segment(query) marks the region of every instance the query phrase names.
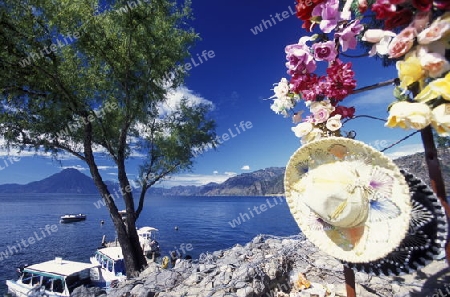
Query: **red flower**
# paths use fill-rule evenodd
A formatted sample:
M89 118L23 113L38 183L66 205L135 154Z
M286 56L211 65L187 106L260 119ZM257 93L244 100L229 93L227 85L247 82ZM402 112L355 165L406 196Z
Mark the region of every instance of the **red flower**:
M428 11L432 8L433 2L432 0L413 0L412 3L413 6L420 11L428 12L426 11Z
M355 109L354 107L348 107L340 106L336 106L334 111L330 114L330 117L336 115L336 114L340 114L342 117L342 119L348 118L352 118L354 117Z
M315 6L325 1L326 0L297 0L296 10L297 12L297 17L302 20L305 21L309 20L311 17L312 10L313 10Z
M351 68L352 66L352 62L344 63L338 59L333 62L331 66L327 68L327 72L328 76L326 77L327 85L325 90L324 88L325 95L332 100L334 107L337 102L342 100L350 94L351 94L356 86L356 81L354 78L354 72Z
M378 0L372 5L371 9L376 15L376 19L386 19L390 17L395 13L396 9L396 7L391 1L387 0Z
M384 25L385 30L392 30L398 27L406 26L407 25L411 23L413 18L413 12L409 9L404 8L396 12L385 21L385 27Z

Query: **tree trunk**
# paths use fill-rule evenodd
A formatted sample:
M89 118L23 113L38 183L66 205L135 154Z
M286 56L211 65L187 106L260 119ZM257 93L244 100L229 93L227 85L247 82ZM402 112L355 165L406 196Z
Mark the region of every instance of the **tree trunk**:
M114 201L106 185L103 181L96 164L92 148L92 128L91 124L88 120L85 128L84 149L85 159L95 184L99 191L107 206L117 234L119 243L121 247L124 258L126 273L128 278L138 275L140 271L146 264L145 258L141 246L140 248L139 240L135 226L134 219L134 209L132 212L128 212L130 205L130 196L131 198L131 203L133 200L130 192L129 195L124 195L125 202L127 207L127 219L128 229L125 225ZM118 175L123 178L123 173Z

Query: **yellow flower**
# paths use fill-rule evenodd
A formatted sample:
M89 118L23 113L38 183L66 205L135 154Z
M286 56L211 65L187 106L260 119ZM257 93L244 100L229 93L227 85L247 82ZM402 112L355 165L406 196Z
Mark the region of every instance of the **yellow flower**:
M440 95L444 99L450 101L450 72L443 78L437 79L429 83L415 98L415 100L423 102L428 102L428 101L439 97Z
M432 110L432 114L431 123L433 127L440 136L450 136L450 103L445 103L447 104L442 104L438 106Z
M419 58L414 56L410 56L404 61L399 61L395 64L398 71L399 78L401 82L399 87L406 89L410 85L414 83L423 79L425 71L422 68Z
M389 115L388 120L385 126L393 128L397 126L404 129L414 128L412 129L420 130L428 126L431 122L431 110L427 104L423 103L411 103L404 101L393 104L389 111Z

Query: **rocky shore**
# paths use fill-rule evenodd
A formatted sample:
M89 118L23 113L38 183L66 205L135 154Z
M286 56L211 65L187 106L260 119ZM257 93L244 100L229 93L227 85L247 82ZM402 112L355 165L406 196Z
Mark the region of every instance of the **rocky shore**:
M158 263L152 263L138 277L120 284L118 288L111 290L107 295L95 290L80 288L74 291L72 296L145 297L178 297L182 296L211 297L227 296L246 297L309 297L346 296L345 282L343 272L343 265L337 260L321 252L311 243L302 236L286 237L277 237L266 235L259 235L244 246L238 245L226 250L217 251L195 260L181 260L173 268L163 269ZM356 273L356 289L358 297L404 297L408 296L437 297L450 296L450 270L445 260L441 259L431 263L416 273L396 277L372 276L362 273Z

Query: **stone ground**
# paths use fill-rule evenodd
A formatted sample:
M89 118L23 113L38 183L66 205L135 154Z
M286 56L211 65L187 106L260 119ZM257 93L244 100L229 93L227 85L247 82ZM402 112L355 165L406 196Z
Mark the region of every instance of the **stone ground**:
M210 253L204 259L191 261L183 260L172 268L162 269L159 264L153 263L138 277L120 284L118 288L109 291L107 295L95 290L79 289L70 296L135 297L178 297L182 296L211 297L227 296L246 297L347 297L343 272L343 265L335 259L321 252L311 243L302 237L278 237L259 235L244 246L237 245L229 249ZM413 274L391 277L383 276L379 277L361 273L355 273L357 297L450 297L450 274L449 265L442 259L433 262ZM304 282L312 284L308 289L298 290Z

